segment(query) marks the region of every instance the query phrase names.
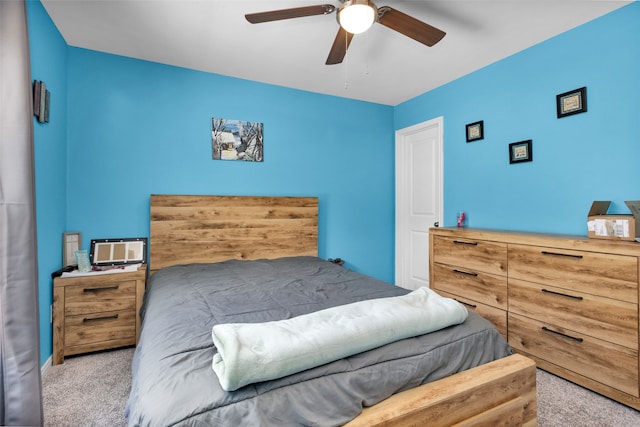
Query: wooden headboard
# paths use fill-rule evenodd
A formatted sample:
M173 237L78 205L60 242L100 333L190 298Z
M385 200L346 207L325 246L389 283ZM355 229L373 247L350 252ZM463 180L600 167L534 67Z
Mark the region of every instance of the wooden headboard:
M255 259L302 255L317 256L318 222L318 199L314 197L221 196L175 195L150 195L150 221L149 266L151 273L163 267L180 264L215 262L231 259Z

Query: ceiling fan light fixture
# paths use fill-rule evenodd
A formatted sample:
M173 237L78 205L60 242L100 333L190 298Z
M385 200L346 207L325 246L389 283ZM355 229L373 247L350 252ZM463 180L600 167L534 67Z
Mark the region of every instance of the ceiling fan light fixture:
M344 30L352 34L358 34L367 30L372 26L376 19L377 13L377 9L371 1L367 0L350 0L344 2L340 7L337 14L337 18L340 25Z

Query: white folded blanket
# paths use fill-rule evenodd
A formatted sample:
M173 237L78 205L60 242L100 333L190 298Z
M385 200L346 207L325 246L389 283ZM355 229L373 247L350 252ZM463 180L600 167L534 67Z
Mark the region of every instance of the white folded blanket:
M403 339L424 334L464 322L468 314L465 307L453 299L441 297L433 291L424 287L402 296L362 301L319 311L284 320L261 323L218 324L212 328L213 341L218 351L213 358L212 366L224 390L231 391L252 383L274 379L282 377Z

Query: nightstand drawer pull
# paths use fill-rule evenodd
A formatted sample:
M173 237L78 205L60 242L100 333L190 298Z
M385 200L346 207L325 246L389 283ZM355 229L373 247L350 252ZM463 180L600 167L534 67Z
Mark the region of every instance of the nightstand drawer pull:
M477 305L472 304L461 301L457 299L454 300L458 302L459 302L459 303L464 305L475 309L476 307L477 309Z
M83 292L87 293L94 292L98 292L107 291L118 290L119 288L118 284L113 286L96 288L85 288L84 287Z
M462 274L470 276L476 277L479 275L476 273L464 271L457 269L453 269L452 271L456 273Z
M546 293L561 296L578 300L583 300L583 297L581 296L570 295L568 294L557 292L549 290L543 288L543 289L540 290L544 293Z
M469 245L476 246L479 244L476 242L471 242L455 240L453 242L454 244L458 244Z
M84 318L83 321L84 324L101 321L106 320L117 320L119 316L117 313L116 315L106 316L94 318Z
M552 330L544 326L541 329L546 332L552 333L578 342L583 342L583 338L578 337L574 337L557 331Z
M540 252L544 255L555 256L567 257L570 258L581 259L584 257L581 255L577 255L571 254L559 253L546 251L542 251Z

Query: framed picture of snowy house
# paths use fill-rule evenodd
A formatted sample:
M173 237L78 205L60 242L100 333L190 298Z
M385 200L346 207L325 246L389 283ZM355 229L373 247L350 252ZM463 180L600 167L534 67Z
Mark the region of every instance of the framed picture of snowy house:
M238 120L212 118L212 158L215 160L230 160L259 162L263 162L263 123Z

